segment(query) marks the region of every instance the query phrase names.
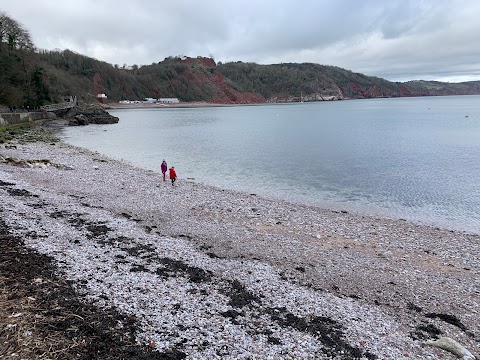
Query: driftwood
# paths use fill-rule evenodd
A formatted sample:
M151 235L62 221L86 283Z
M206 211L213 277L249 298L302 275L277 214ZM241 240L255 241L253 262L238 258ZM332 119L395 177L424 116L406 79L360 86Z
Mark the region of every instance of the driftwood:
M476 357L462 345L453 339L448 337L442 337L436 340L426 340L426 344L448 351L452 353L462 360L476 360Z

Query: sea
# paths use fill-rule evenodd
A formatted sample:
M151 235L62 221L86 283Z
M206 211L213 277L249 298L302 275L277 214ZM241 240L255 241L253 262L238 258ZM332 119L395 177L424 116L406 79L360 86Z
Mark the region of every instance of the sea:
M65 127L59 136L67 143L89 149L158 173L160 182L160 164L164 158L170 166L175 166L181 184L182 179L289 201L335 210L345 210L358 213L413 221L418 223L480 234L480 96L444 96L438 97L393 98L276 104L173 108L174 107L108 110L120 119L119 124Z

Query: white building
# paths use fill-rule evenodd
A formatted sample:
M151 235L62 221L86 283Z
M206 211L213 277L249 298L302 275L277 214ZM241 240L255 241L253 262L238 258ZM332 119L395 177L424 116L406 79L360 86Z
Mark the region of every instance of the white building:
M178 98L160 98L155 102L160 103L169 104L174 103L178 103L180 102Z

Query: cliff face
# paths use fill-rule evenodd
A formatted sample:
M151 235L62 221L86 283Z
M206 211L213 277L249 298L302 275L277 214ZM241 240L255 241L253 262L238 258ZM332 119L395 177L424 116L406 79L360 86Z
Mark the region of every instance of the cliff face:
M216 86L217 92L217 96L208 101L211 103L220 103L224 104L235 103L241 104L256 103L262 103L266 101L266 99L254 93L250 92L244 92L236 90L226 78L219 72L215 72L212 76L212 83Z
M182 77L199 89L204 89L211 94L210 98L205 101L209 103L228 104L238 104L261 103L266 102L266 98L252 92L238 90L232 82L221 73L217 71L217 65L213 59L203 57L191 58L187 57L180 60L180 63L189 65L181 74Z

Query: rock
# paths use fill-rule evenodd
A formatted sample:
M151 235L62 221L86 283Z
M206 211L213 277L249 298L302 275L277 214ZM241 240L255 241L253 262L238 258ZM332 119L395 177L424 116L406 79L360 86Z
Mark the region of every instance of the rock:
M69 125L78 126L78 125L99 124L109 124L118 123L119 120L118 117L113 116L106 111L101 104L91 103L93 104L79 103L78 105L58 115L64 117L69 120Z
M80 115L75 115L73 119L70 120L68 124L70 125L77 126L88 125L89 123L89 119L83 114L78 114Z
M57 117L55 113L53 112L44 112L44 117L48 120L53 120L57 119Z

